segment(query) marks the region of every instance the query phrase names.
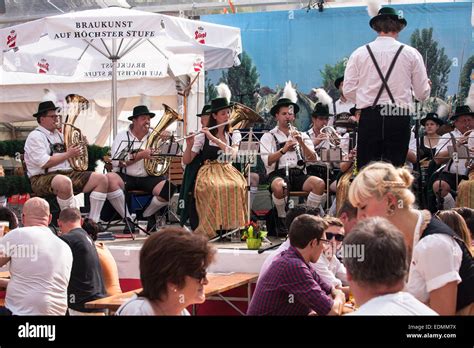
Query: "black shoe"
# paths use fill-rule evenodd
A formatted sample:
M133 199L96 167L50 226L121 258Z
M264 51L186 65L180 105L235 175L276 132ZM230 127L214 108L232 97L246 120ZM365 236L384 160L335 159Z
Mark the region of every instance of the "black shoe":
M123 234L126 234L137 233L136 225L134 223L131 219L132 218L127 217L125 221L125 226L123 230Z
M148 234L149 233L153 232L157 230L156 221L156 219L155 214L152 214L152 215L148 217L146 230Z
M97 222L98 233L106 232L107 231L105 227L101 222Z

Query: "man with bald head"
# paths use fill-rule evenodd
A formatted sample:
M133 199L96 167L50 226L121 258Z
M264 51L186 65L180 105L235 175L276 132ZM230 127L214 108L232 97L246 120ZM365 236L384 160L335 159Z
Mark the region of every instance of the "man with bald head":
M0 267L10 262L10 268L11 279L7 284L5 304L5 308L0 309L0 314L27 315L65 315L68 305L67 292L72 266L72 253L68 245L56 236L48 227L51 217L49 205L44 199L36 197L30 199L25 203L22 214L23 227L12 230L0 240Z

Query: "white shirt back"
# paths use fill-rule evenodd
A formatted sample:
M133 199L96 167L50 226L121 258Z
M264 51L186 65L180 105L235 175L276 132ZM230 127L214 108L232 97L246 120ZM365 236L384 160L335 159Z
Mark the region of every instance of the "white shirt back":
M437 313L408 293L406 292L396 292L398 293L387 294L373 298L359 307L356 311L350 313L347 315L438 315Z
M69 282L73 260L72 253L68 245L54 234L48 227L40 226L16 228L0 239L0 256L10 256L9 269L11 278L7 288L5 306L15 315L65 315L68 306L67 297L67 289Z

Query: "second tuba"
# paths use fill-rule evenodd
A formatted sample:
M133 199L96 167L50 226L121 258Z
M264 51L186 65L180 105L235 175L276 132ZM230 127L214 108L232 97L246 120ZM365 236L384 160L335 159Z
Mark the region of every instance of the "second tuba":
M147 150L148 148L158 150L166 141L161 137L161 133L172 124L177 121L182 121L182 117L177 112L167 105L163 104L165 111L160 121L155 127L152 132L148 137L145 147ZM160 176L166 173L170 165L171 161L170 157L166 156L156 156L155 158L149 159L144 159L144 164L146 172L151 176Z
M66 117L63 126L64 143L65 143L66 150L72 146L80 145L82 152L80 156L74 157L69 159L69 162L72 168L77 171L86 171L88 168L88 154L87 143L79 128L77 128L74 124L81 111L86 110L89 106L89 101L82 96L75 94L70 94L66 96L66 112L65 110Z
M242 129L247 128L255 123L260 123L264 121L262 117L254 110L247 106L237 102L233 102L234 104L229 120L231 121L232 129Z

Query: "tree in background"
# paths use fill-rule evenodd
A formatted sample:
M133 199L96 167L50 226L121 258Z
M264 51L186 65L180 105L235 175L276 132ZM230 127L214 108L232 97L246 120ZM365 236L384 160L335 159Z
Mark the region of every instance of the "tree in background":
M471 84L471 75L474 68L474 56L471 56L466 62L463 67L461 72L460 79L460 84L459 99L460 103L464 104L464 102L468 95Z
M334 85L334 81L339 77L343 76L345 71L345 67L347 62L347 58L343 58L343 59L339 61L334 65L325 64L323 71L320 71L323 82L322 88L335 100L339 98L339 92ZM316 88L320 86L314 86Z
M446 98L447 86L451 64L451 62L445 52L445 48L438 48L438 43L433 40L433 28L425 28L421 30L417 29L412 33L410 40L411 45L421 53L427 69L428 76L432 83L431 92L431 96L435 96L444 99Z
M210 104L210 101L215 98L217 97L217 92L216 88L212 82L207 75L207 71L206 73L205 82L205 102L206 104Z
M259 75L255 66L254 66L250 57L246 52L243 52L240 58L241 60L241 64L228 69L227 71L223 71L220 81L226 83L229 87L232 93L232 100L239 102L255 110L256 102L255 95L260 87L259 80Z

